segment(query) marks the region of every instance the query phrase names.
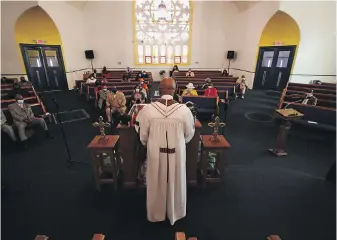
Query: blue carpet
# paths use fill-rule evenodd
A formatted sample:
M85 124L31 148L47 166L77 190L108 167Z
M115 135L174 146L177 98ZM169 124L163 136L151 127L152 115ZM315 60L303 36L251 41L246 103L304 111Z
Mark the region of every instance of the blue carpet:
M67 156L58 125L49 125L50 129L54 136L55 140L46 140L41 133L30 139L28 151L19 151L11 144L2 143L2 176L5 189L2 193L2 239L33 239L38 234L45 234L56 240L90 239L94 233L104 233L108 239L150 239L173 240L175 231L183 231L202 240L244 240L248 239L261 240L272 234L278 234L285 240L336 240L336 190L334 185L323 180L330 167L336 158L336 142L329 135L294 126L289 135L287 150L290 156L283 158L275 158L266 151L276 145L277 125L273 123L261 123L250 121L243 115L248 112L272 114L277 102L275 97L259 91L249 91L245 100L238 99L230 104L225 135L232 146L227 155L228 165L226 172L226 181L217 189L208 189L204 191L197 189L188 189L188 198L187 217L171 228L168 222L152 224L146 221L145 192L127 191L114 192L112 188L106 188L99 194L94 187L91 165L74 165L70 171L66 167ZM88 103L76 93L65 92L47 94L44 99L49 112L55 111L51 98L57 99L62 111L83 108L91 115L91 119L64 124L73 159L91 163L86 147L98 130L92 127L92 122L97 120L99 114L94 109L92 102ZM211 133L211 130L204 121L202 133Z

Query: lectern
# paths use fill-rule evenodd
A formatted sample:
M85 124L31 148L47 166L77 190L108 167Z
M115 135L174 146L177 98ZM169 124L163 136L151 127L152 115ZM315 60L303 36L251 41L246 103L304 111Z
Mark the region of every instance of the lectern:
M286 156L288 155L286 151L285 152L285 148L287 137L287 135L291 127L292 122L290 121L295 120L302 118L304 115L294 109L277 109L276 111L275 109L276 115L276 116L280 117L282 121L279 131L277 139L277 144L276 148L270 149L269 148L269 152L273 153L274 155L279 157L282 156Z

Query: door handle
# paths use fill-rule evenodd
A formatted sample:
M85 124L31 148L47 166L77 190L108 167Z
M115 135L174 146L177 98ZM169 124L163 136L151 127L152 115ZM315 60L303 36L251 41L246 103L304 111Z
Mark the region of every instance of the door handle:
M41 87L41 81L39 71L36 71L38 83L39 87Z
M279 87L280 82L282 74L282 72L279 72L278 77L277 83L276 86Z
M59 84L57 76L57 74L56 70L53 70L54 78L56 86L59 88Z
M266 71L263 72L262 86L264 86L266 78Z

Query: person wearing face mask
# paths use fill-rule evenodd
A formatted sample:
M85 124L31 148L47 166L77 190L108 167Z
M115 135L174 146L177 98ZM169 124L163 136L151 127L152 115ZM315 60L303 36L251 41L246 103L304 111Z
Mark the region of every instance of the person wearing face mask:
M100 109L105 109L106 102L107 96L110 91L108 89L106 85L104 85L101 90L98 91L98 104L97 104Z
M186 74L187 77L194 77L195 76L194 73L194 71L193 73L191 69L188 69L188 72Z
M95 78L99 77L97 75L97 70L95 68L93 71L93 77Z
M14 125L18 128L19 137L25 148L27 148L26 142L27 138L25 131L26 126L30 127L32 126L39 125L45 132L47 137L52 138L53 138L50 134L47 126L43 118L41 118L35 117L30 106L28 104L24 103L24 99L22 95L18 94L15 96L16 102L17 103L10 104L8 107L10 113L13 118Z
M183 91L182 96L198 96L197 90L196 92L194 85L192 84L194 83L190 83L185 87L187 88Z
M146 71L144 71L146 70L142 71L141 76L143 78L148 78L148 75Z
M241 76L241 81L239 83L238 92L239 92L238 96L242 99L244 99L244 96L247 88L248 88L246 84L246 80L244 75Z
M305 98L302 102L302 104L305 104L315 106L317 105L317 99L313 94L313 90L311 90L311 92L306 94Z
M124 94L123 93L123 92L118 91L116 87L113 87L111 91L107 94L106 105L106 113L108 121L109 122L111 122L111 117L113 117L117 118L120 114L124 114L126 110L126 99Z
M13 141L15 142L17 140L12 126L7 123L7 120L5 115L3 111L1 109L1 130L7 133L12 140Z
M132 95L131 100L131 105L132 103L131 107L134 104L141 104L145 103L146 99L146 98L145 94L141 91L141 87L137 86L135 90Z
M91 74L89 78L88 78L86 82L87 84L96 83L96 77L95 79L94 74Z
M31 83L27 80L26 80L24 76L21 76L20 79L20 83L19 83L21 87L29 86L30 84Z

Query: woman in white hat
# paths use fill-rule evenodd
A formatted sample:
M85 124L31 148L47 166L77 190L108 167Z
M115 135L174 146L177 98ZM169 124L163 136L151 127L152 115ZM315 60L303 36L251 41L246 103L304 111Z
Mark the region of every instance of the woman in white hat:
M183 91L182 96L198 96L197 90L196 92L194 85L192 84L194 83L190 83L185 87L187 88Z

